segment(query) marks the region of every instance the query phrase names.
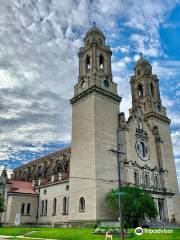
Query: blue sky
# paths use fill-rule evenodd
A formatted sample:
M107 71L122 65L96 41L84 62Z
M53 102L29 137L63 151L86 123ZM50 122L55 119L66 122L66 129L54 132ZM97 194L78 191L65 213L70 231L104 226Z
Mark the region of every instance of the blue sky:
M164 105L167 109L168 116L172 119L171 131L178 176L180 182L180 154L178 148L180 137L180 119L179 114L180 80L180 0L158 0L153 2L148 0L144 1L140 0L133 1L113 0L79 0L69 1L49 0L8 0L4 1L0 0L0 11L0 120L0 166L6 164L10 169L38 157L68 145L71 141L71 107L69 101L73 94L73 86L78 80L78 59L77 55L79 47L83 46L83 38L86 32L95 20L106 36L106 43L111 46L113 52L112 65L114 81L118 83L118 92L122 96L121 111L125 112L128 118L128 110L131 105L131 98L129 80L132 74L135 62L139 57L140 51L152 64L154 73L158 75L160 82L161 97Z

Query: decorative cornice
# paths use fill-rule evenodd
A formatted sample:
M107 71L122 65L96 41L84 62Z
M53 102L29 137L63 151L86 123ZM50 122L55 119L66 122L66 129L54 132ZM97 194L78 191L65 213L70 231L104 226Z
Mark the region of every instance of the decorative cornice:
M50 186L54 185L61 184L69 182L69 179L63 179L65 180L61 180L53 182L48 182L45 184L35 186L34 189L38 189Z
M169 124L171 123L171 121L168 117L164 116L161 115L153 112L148 112L150 113L146 113L144 114L145 118L155 117L156 118Z
M20 195L25 196L38 197L39 194L37 193L35 194L31 193L27 193L15 192L11 192L11 191L7 193L7 196L14 195Z
M119 103L119 101L120 103L122 98L117 95L114 94L99 87L95 85L94 85L83 92L79 94L76 96L75 96L70 100L71 104L73 104L80 100L81 99L94 92L105 96L112 99L113 100L114 100Z
M152 168L150 168L147 164L143 165L138 164L136 161L131 161L128 163L131 163L133 167L136 167L140 169L145 169L151 171L152 172L156 171L155 172L163 173L167 171L166 169L159 168L156 166Z
M152 194L166 195L171 196L175 195L175 193L169 190L165 189L158 189L152 188L142 187L144 191Z

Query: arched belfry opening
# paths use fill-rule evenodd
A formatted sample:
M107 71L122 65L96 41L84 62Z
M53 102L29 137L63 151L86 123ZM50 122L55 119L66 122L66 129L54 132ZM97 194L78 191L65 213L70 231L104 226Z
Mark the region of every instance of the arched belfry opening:
M138 97L143 97L143 89L142 84L139 84L138 87Z
M104 58L102 54L99 56L99 68L103 70L104 68Z
M86 57L85 65L86 69L86 72L90 71L91 66L90 63L90 58L88 54Z
M150 83L150 88L151 94L154 98L155 96L154 86L153 83Z

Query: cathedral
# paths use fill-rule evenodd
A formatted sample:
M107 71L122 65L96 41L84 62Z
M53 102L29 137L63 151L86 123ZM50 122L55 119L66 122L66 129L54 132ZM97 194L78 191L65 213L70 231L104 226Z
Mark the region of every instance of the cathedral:
M110 190L118 187L118 166L116 156L112 153L119 148L121 153L120 157L120 172L123 185L135 185L147 192L150 193L157 207L158 215L156 221L169 222L173 219L180 223L180 199L170 131L170 120L167 116L166 109L162 104L159 87L159 79L152 71L152 66L142 55L135 65L133 74L130 79L132 99L132 106L129 110L129 116L127 120L124 113L120 111L121 98L117 91L117 84L113 82L111 66L111 57L112 53L110 47L106 46L104 33L94 25L86 34L84 40L84 46L79 49L79 75L77 83L74 87L74 95L70 101L72 108L72 138L71 147L63 149L30 162L15 169L9 179L4 168L0 178L0 192L6 206L0 220L4 225L14 225L16 216L20 215L20 224L63 226L71 226L75 224L86 224L109 220L117 220L117 216L109 209L105 201L105 197Z

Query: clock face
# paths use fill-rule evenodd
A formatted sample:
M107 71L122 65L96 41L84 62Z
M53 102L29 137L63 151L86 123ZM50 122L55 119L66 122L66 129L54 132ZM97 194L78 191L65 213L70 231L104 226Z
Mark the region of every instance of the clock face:
M109 84L108 80L104 80L104 82L103 82L105 87L108 88L109 88Z
M149 150L147 145L143 140L139 140L136 144L136 150L138 155L143 161L147 161L149 158Z

